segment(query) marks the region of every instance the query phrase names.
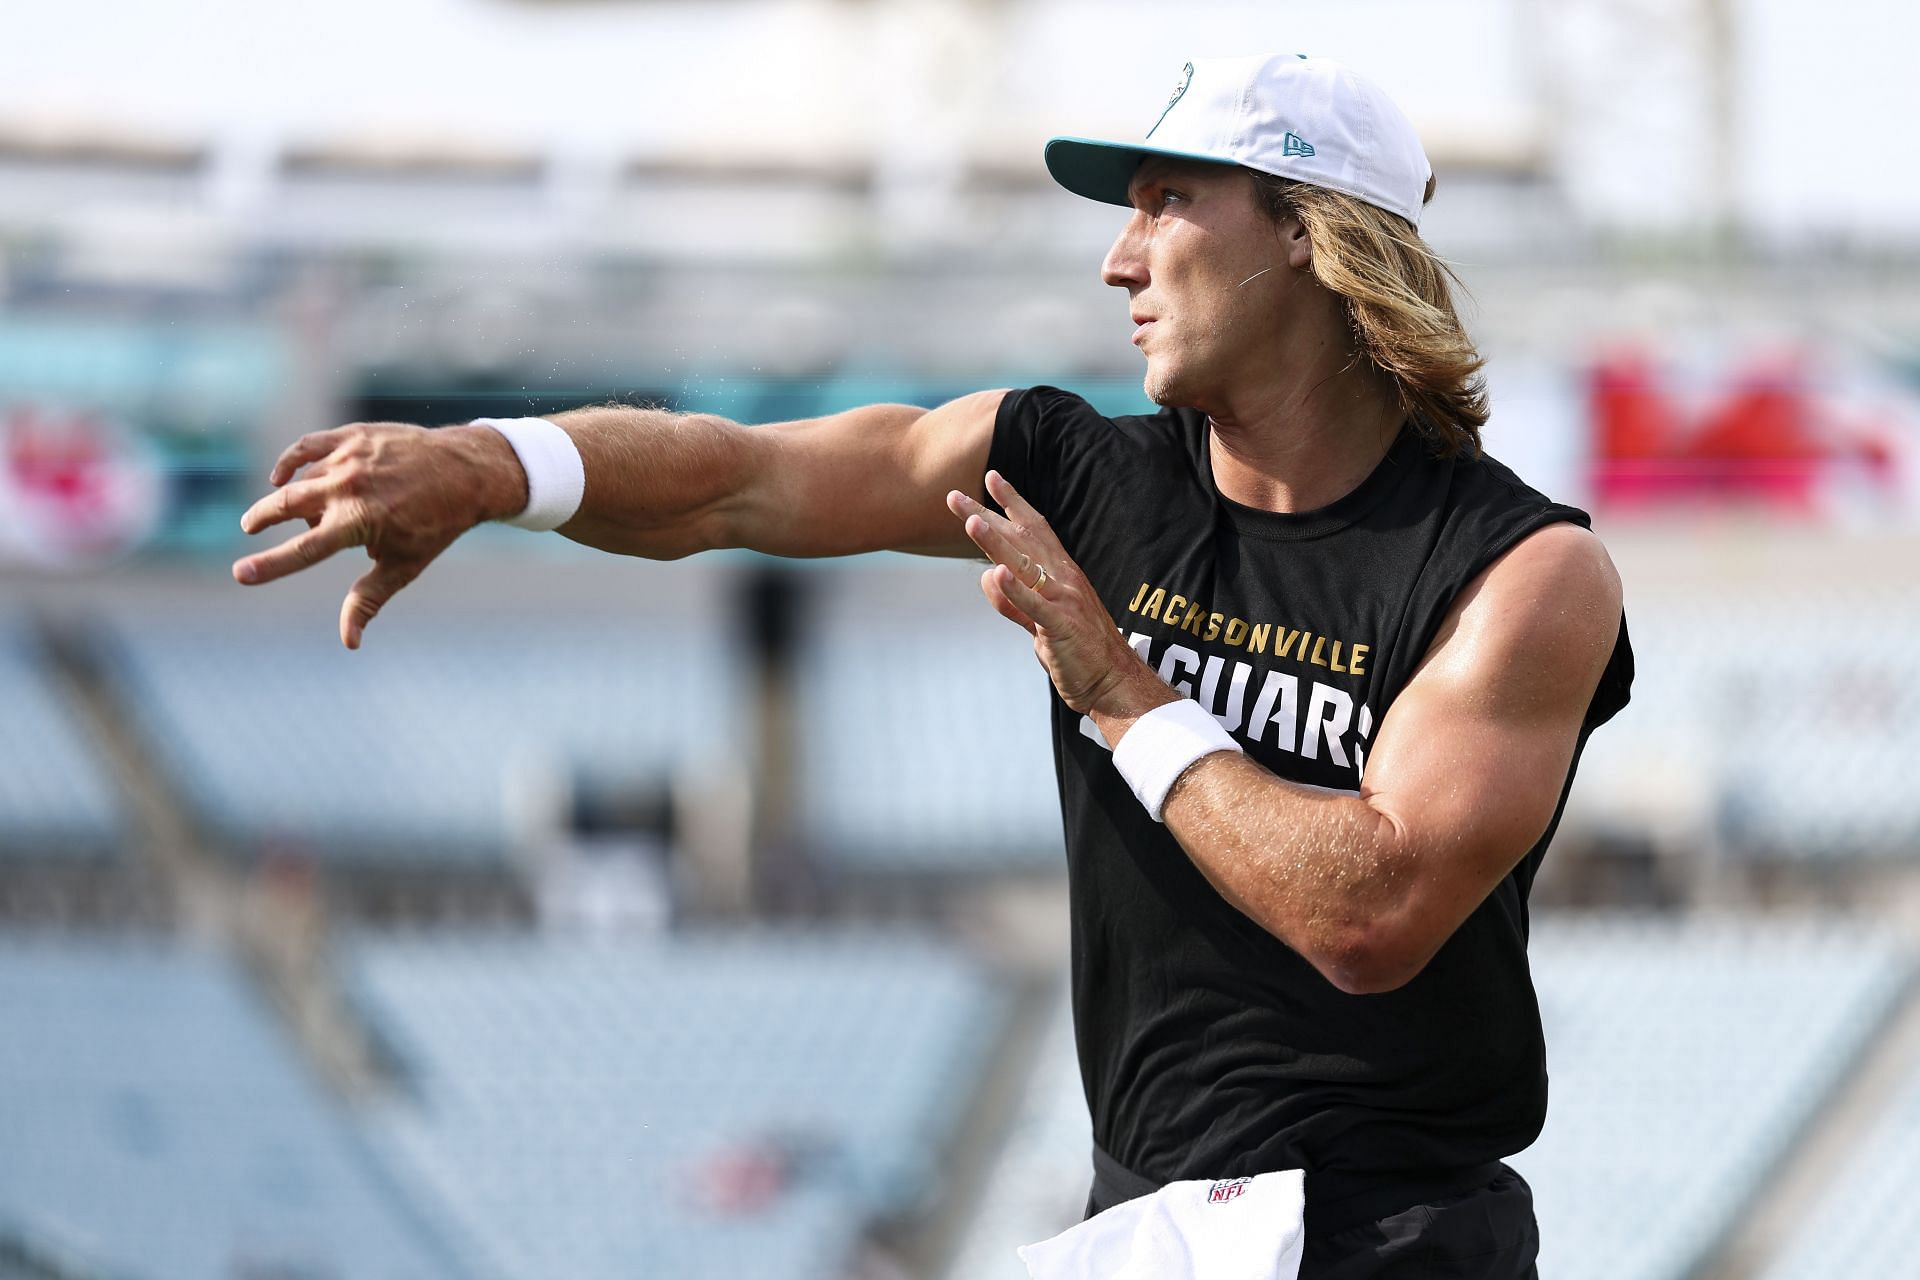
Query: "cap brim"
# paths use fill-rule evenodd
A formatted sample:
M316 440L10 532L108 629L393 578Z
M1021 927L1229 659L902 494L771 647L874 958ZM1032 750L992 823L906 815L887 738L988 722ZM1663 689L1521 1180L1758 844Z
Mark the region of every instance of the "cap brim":
M1141 160L1150 155L1234 168L1236 162L1219 157L1146 146L1063 136L1050 139L1045 146L1044 159L1047 169L1057 183L1072 193L1097 201L1122 206L1129 206L1128 189L1134 172Z

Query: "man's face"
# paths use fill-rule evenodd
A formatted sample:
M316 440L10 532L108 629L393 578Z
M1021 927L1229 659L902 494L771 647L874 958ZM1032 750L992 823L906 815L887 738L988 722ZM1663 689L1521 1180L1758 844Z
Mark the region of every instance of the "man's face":
M1138 325L1132 338L1147 358L1145 391L1156 403L1212 410L1243 383L1270 368L1278 345L1287 335L1290 302L1306 259L1305 237L1290 236L1258 207L1248 175L1237 167L1146 158L1128 188L1133 212L1102 264L1102 281L1129 291L1131 315Z

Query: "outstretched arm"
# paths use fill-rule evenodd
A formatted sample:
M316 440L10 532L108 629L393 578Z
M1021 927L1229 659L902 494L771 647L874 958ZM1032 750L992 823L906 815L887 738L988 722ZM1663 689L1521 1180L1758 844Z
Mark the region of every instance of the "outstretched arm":
M1383 718L1357 794L1286 782L1246 756L1224 751L1202 757L1178 778L1164 806L1165 823L1194 863L1228 902L1300 953L1334 984L1351 993L1386 992L1411 980L1534 844L1550 822L1571 763L1583 717L1612 651L1621 619L1620 582L1598 538L1578 526L1558 524L1534 532L1492 563L1456 599L1421 665ZM981 582L993 607L1034 634L1038 654L1065 702L1092 717L1107 742L1116 746L1143 714L1178 698L1128 646L1083 576L1035 511L995 474L987 485L1008 516L994 515L964 493L949 494L949 506L994 563Z
M871 405L827 417L749 428L713 416L619 407L588 408L554 417L582 454L586 480L581 508L558 532L578 542L621 554L668 560L710 548L745 547L782 555L825 556L884 549L964 555L974 550L941 508L941 495L955 487L978 494L1002 391L968 395L931 411L908 405ZM339 627L343 643L353 649L380 608L464 532L482 522L519 513L528 501L526 477L512 449L498 432L478 425L430 429L402 423L357 423L304 436L283 452L269 476L275 488L241 517L248 534L297 518L309 526L305 533L234 563L235 580L253 586L308 568L346 547L364 546L374 562L343 601Z

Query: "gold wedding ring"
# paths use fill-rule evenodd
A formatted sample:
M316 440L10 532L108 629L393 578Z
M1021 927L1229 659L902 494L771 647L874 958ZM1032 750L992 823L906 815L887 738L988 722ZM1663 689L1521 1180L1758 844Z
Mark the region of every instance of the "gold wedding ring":
M1048 577L1047 571L1044 565L1038 565L1039 573L1035 582L1031 585L1030 590L1037 592L1043 587Z

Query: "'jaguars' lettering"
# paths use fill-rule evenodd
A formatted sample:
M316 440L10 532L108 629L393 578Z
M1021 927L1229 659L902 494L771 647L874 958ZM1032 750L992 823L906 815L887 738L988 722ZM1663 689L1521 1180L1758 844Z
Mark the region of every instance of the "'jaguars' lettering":
M1175 680L1175 670L1184 669L1188 675L1200 673L1201 667L1200 654L1182 645L1169 645L1164 654L1158 671L1159 677L1177 693L1191 698L1194 691L1191 680Z
M1329 760L1340 766L1348 766L1349 760L1341 739L1349 727L1353 713L1352 700L1343 690L1315 682L1313 686L1308 709L1306 731L1299 753L1306 759L1318 758L1319 743L1324 735Z
M1270 670L1255 702L1247 728L1247 737L1256 744L1263 739L1268 725L1273 725L1276 731L1276 746L1288 752L1296 750L1298 708L1298 679L1291 674Z
M1214 704L1220 672L1225 667L1225 660L1216 654L1207 658L1200 689L1199 701L1230 732L1238 730L1242 725L1246 687L1253 670L1244 663L1233 662L1224 711Z

